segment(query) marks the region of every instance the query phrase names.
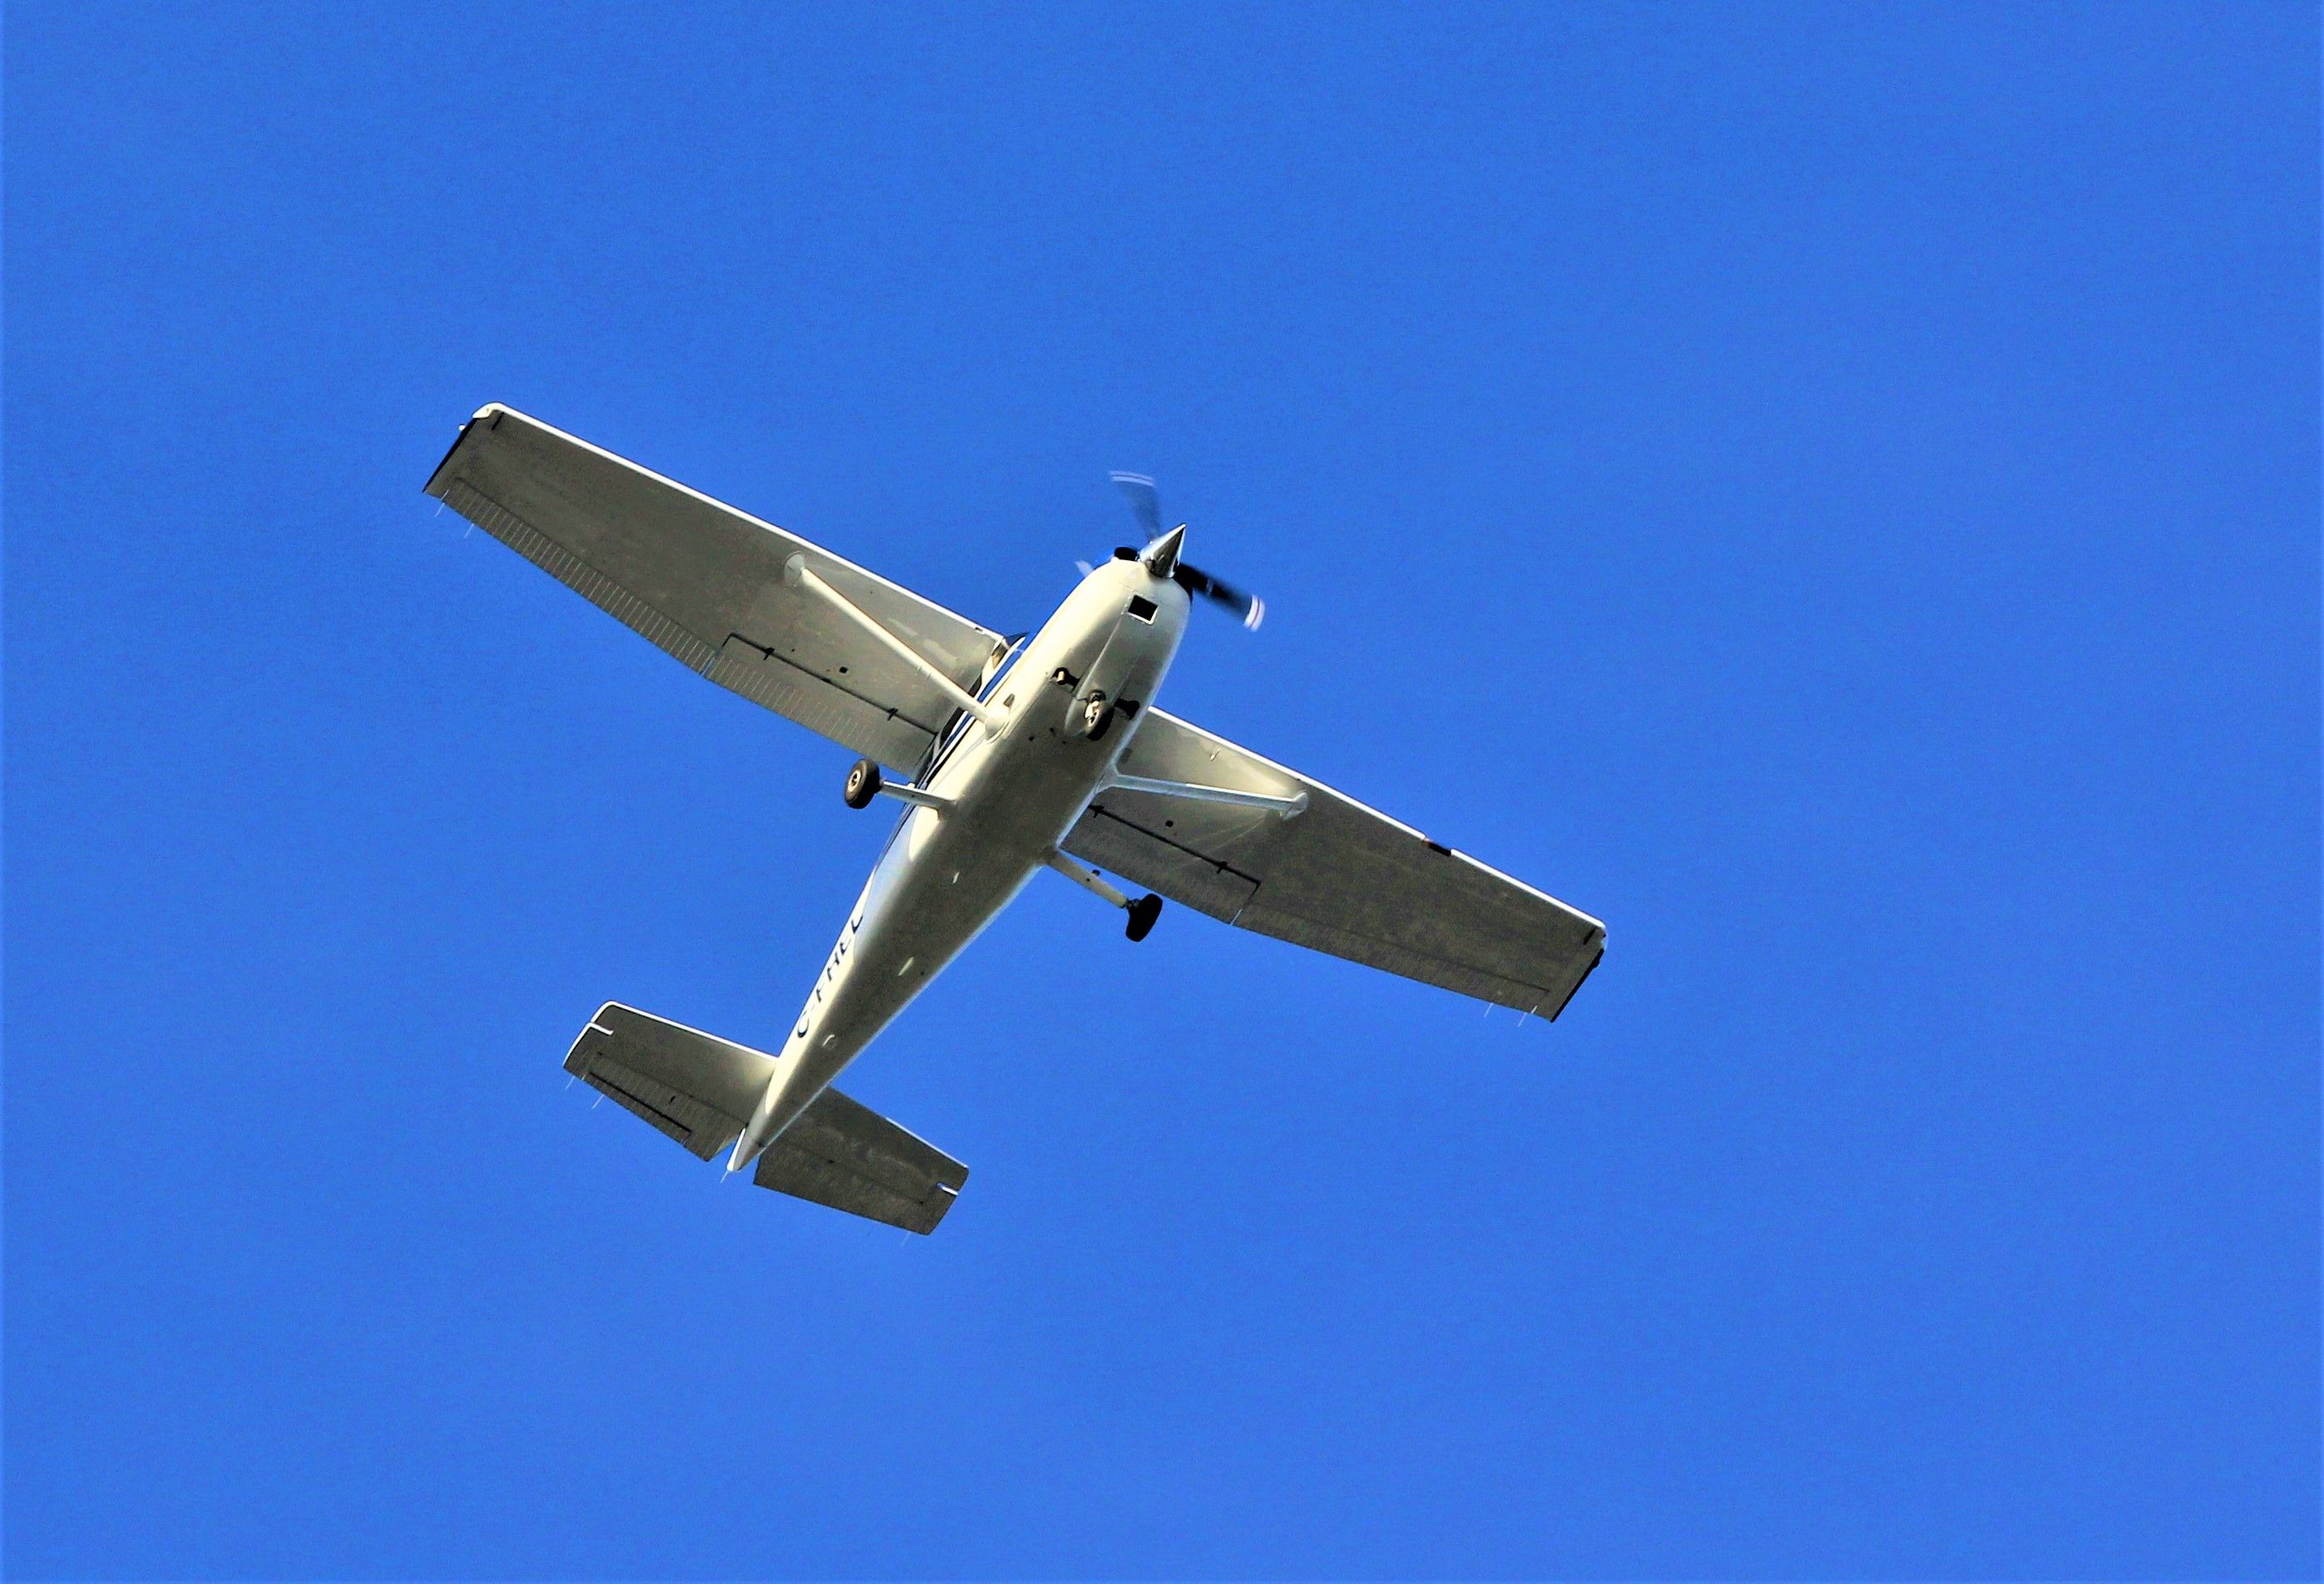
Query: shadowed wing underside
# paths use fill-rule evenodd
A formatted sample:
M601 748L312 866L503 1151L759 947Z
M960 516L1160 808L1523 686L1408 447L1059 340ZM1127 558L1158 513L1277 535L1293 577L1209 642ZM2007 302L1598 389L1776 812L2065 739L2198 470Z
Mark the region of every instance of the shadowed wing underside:
M908 774L954 714L955 703L925 676L784 576L794 557L972 695L1004 644L1001 636L795 536L497 403L476 413L428 483L427 491L709 679L856 751Z
M1128 775L1307 800L1305 810L1286 820L1274 812L1114 787L1101 792L1063 844L1072 854L1228 923L1501 1005L1555 1018L1602 954L1605 931L1599 921L1351 799L1157 708L1144 713L1120 764Z

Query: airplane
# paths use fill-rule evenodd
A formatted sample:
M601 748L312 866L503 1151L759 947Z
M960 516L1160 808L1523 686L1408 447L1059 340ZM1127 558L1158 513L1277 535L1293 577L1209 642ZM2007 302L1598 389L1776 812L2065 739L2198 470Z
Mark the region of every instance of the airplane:
M1128 940L1144 940L1167 898L1211 918L1554 1020L1604 954L1601 922L1334 791L1158 708L1154 703L1199 598L1257 628L1263 603L1185 560L1185 524L1164 530L1152 479L1114 474L1147 538L1091 568L1038 631L1004 637L818 546L496 402L466 423L425 491L704 677L858 753L842 794L858 810L884 797L905 806L796 1020L778 1049L763 1052L611 1001L594 1015L566 1056L565 1069L686 1147L768 1188L925 1235L945 1218L968 1176L964 1165L831 1085L840 1074L1044 868L1057 872L1125 914ZM1146 889L1134 898L1099 870Z

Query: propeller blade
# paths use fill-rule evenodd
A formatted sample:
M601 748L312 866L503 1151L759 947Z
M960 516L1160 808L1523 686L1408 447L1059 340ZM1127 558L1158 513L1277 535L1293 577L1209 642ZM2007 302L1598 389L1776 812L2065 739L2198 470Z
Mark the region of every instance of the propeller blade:
M1247 630L1257 631L1263 619L1265 605L1261 599L1175 558L1176 542L1174 538L1171 555L1163 560L1174 564L1150 563L1157 575L1167 575L1191 594L1210 600L1236 615ZM1154 479L1148 475L1115 470L1110 475L1148 536L1149 552L1162 537L1161 518ZM1118 557L1133 557L1138 552L1118 549Z
M1141 525L1149 539L1159 536L1162 531L1155 482L1150 476L1117 471L1109 475L1123 494L1137 520Z
M1263 600L1181 561L1175 572L1175 579L1192 594L1211 600L1238 617L1247 631L1257 631L1263 621L1265 607Z

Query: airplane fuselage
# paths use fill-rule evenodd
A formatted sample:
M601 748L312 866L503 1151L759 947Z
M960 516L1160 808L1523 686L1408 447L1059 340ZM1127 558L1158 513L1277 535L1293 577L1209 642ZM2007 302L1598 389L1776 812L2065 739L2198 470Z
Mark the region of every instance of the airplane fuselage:
M1158 688L1184 635L1190 598L1175 581L1151 573L1146 560L1117 557L1092 570L1056 612L986 687L982 698L1001 723L994 726L964 714L936 747L918 781L945 806L909 806L893 833L779 1054L776 1072L750 1124L736 1141L728 1169L747 1166L991 921L1042 867L1106 781L1139 724L1137 714ZM1081 729L1081 702L1094 686L1122 712L1101 740L1092 741Z

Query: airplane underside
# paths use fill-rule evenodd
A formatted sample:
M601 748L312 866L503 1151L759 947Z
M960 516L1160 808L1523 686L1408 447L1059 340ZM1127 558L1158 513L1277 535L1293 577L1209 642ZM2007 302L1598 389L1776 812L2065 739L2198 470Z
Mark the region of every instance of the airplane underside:
M1008 640L806 541L497 404L465 425L428 491L702 675L860 753L843 796L857 808L885 796L906 806L800 1011L777 1048L762 1051L608 1001L567 1052L566 1069L706 1160L721 1152L761 1186L925 1234L945 1217L968 1175L962 1164L833 1087L835 1079L1043 868L1051 868L1122 912L1132 942L1151 930L1164 897L1222 921L1554 1020L1604 953L1599 921L1330 789L1153 706L1198 597L1258 626L1262 603L1183 561L1184 526L1164 532L1149 479L1115 474L1149 538L1093 568L1029 639ZM1150 889L1135 898L1098 870Z

